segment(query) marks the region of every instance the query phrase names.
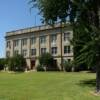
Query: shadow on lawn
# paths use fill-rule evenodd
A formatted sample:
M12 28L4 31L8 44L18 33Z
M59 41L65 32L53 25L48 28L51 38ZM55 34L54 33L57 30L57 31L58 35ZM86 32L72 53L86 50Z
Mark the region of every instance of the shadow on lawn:
M92 79L88 80L84 80L80 81L81 82L77 84L83 87L84 86L91 87L95 87L96 85L96 79Z

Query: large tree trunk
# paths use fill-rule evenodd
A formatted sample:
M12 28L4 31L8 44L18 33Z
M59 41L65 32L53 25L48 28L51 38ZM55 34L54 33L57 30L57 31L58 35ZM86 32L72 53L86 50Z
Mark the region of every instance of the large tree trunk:
M99 62L96 69L96 93L100 93L100 62Z

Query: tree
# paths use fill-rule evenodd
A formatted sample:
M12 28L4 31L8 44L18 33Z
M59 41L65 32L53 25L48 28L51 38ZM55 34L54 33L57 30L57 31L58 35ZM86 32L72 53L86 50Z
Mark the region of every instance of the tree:
M65 61L63 64L65 71L70 72L74 70L72 70L73 68L73 63L74 62L70 61L71 62Z
M78 51L78 53L74 52L75 54L75 59L76 59L78 63L87 63L88 66L96 66L96 75L97 73L96 80L96 92L99 93L100 91L100 56L100 30L100 0L32 0L31 3L33 3L33 6L38 7L40 11L40 13L43 17L43 21L47 23L53 24L57 22L57 21L66 22L67 18L71 22L74 34L74 40L73 42L75 52L77 49Z
M16 71L24 71L26 67L26 62L25 58L21 55L15 55L11 58L9 58L8 57L7 64L9 68L9 70Z
M40 13L42 16L42 22L49 23L49 24L53 24L59 20L60 22L60 19L63 23L64 22L68 19L65 19L68 17L68 13L70 5L68 4L70 4L70 0L30 0L30 3L33 4L33 7L38 7L39 11L40 9Z
M39 62L41 66L45 68L45 70L52 69L54 67L53 64L54 59L53 58L51 54L47 53L43 53L39 58Z
M74 48L79 49L78 51L79 51L77 55L76 56L76 60L78 63L79 64L86 63L89 67L92 66L96 66L96 92L99 93L100 91L100 60L99 62L100 56L100 43L99 45L100 39L100 30L99 32L100 26L100 22L99 15L98 11L99 13L100 1L96 0L98 1L92 0L88 0L90 1L84 2L84 3L80 5L82 10L79 11L82 13L78 13L79 17L78 15L77 20L75 23L74 29L75 27L74 33L75 31L74 38ZM83 37L80 37L81 36Z

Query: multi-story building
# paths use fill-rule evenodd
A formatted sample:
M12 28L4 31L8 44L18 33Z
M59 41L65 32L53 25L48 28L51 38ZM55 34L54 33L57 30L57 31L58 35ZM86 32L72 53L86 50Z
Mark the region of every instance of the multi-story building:
M73 32L71 27L68 23L66 26L61 26L60 24L56 24L54 27L47 25L34 27L22 29L14 31L8 32L6 34L6 57L11 57L15 54L23 54L23 55L26 59L27 65L29 69L35 69L39 62L38 61L38 57L43 53L47 52L51 53L58 65L60 69L61 67L62 61L68 60L67 61L73 60L73 47L70 42L70 41L73 37Z

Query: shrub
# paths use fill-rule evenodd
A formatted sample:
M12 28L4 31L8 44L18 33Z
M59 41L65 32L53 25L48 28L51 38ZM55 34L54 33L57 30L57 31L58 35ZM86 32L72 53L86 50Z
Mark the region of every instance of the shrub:
M74 60L74 64L73 62L74 66L74 70L75 72L84 71L88 70L88 68L87 64L83 63L84 64L78 64L77 61Z
M39 62L42 67L45 67L46 70L51 68L49 67L52 66L53 66L54 59L53 59L52 55L48 53L46 53L42 54L39 58Z
M96 70L96 66L91 66L90 68L89 66L89 71L92 72L94 72L95 74Z
M14 70L14 63L13 58L7 58L6 60L6 64L9 70L12 71Z
M35 68L37 68L37 71L45 71L43 67L40 65L39 65Z
M9 68L9 70L14 71L25 71L26 66L26 62L25 58L21 55L15 55L11 58L8 58L7 63L7 64Z
M72 61L68 62L69 61L65 61L63 65L65 70L65 71L70 72L72 71L73 65Z

